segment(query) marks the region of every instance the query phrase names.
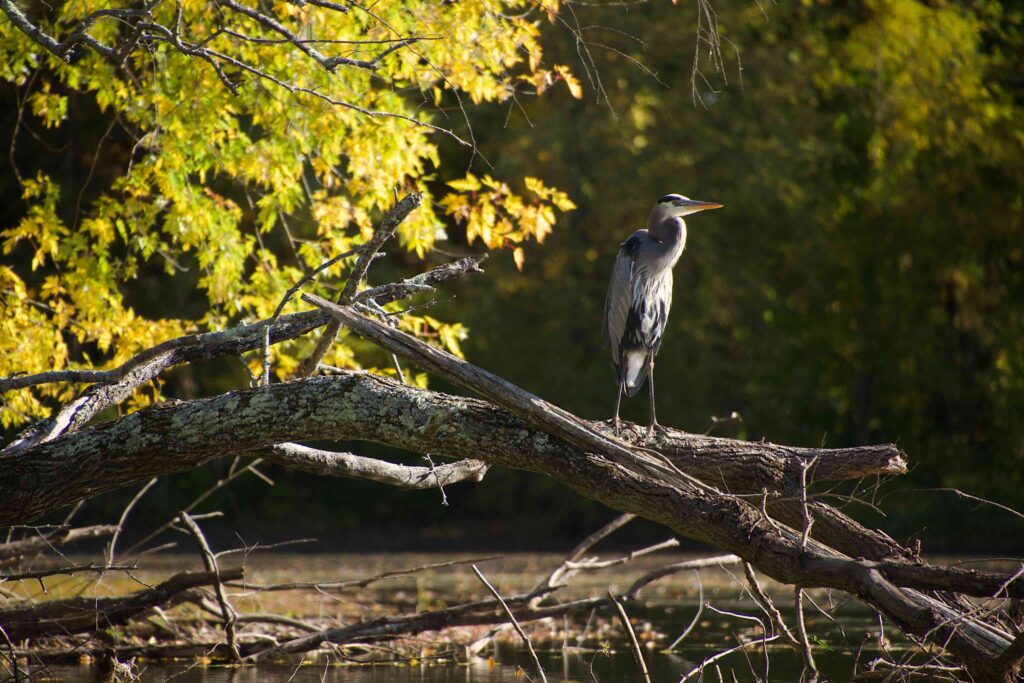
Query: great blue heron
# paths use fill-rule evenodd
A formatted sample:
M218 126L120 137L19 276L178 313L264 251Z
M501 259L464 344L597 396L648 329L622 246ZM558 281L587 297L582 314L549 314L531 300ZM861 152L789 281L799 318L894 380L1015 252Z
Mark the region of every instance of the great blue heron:
M618 385L618 389L613 424L617 435L619 428L619 411L622 394L634 396L648 379L650 403L649 437L657 426L653 377L655 356L660 348L672 300L672 270L684 250L688 230L682 216L706 210L721 208L722 204L692 200L678 194L668 194L659 199L649 215L647 228L636 231L620 245L611 278L605 305L604 330L611 349Z

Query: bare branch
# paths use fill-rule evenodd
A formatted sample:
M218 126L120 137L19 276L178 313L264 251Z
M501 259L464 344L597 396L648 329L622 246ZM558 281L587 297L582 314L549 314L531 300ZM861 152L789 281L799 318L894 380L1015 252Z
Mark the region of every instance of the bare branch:
M348 453L326 451L291 443L281 443L260 451L259 455L265 460L287 467L316 474L369 480L403 489L424 489L435 488L463 481L482 481L488 469L488 465L482 461L467 459L432 467L421 467L400 465L381 460Z
M202 594L191 589L212 584L219 579L213 572L183 572L173 576L154 587L140 591L125 597L83 597L53 600L39 604L0 610L0 621L11 640L18 640L53 634L89 633L110 626L120 625L158 606L166 607L183 602L194 602L202 599ZM243 575L243 570L239 568L222 571L219 577L227 580L239 580Z
M422 193L412 192L407 195L387 213L371 239L365 244L344 288L338 299L340 304L348 304L354 302L356 292L360 283L365 276L374 257L386 241L392 237L399 226L412 211L419 207L422 201ZM327 326L312 353L301 363L296 371L297 376L302 377L312 375L329 349L341 327L339 320L332 320Z
M699 572L695 570L694 574L697 581L698 595L698 601L697 608L692 619L688 625L678 637L666 647L666 652L672 652L688 636L699 623L705 605L704 598L703 584Z
M560 565L545 577L530 594L538 599L552 590L565 585L575 572L569 568L570 563L578 561L594 546L636 518L634 514L622 514L586 537L570 552Z
M816 457L809 462L803 465L801 469L800 492L804 523L803 532L801 538L801 547L805 549L810 535L814 520L808 507L807 498L807 487L808 483L807 472L818 462Z
M47 577L62 575L70 575L80 573L93 573L102 574L109 571L131 571L137 569L138 565L123 565L97 564L91 563L87 565L79 565L26 572L6 575L0 574L0 583L46 578Z
M654 570L637 579L624 594L627 599L632 600L637 598L641 590L651 583L664 577L688 570L696 570L705 568L725 566L742 562L741 558L735 555L722 555L685 561L664 566Z
M307 582L295 582L267 585L257 585L249 583L241 584L227 584L232 586L258 592L311 589L324 590L343 590L353 588L362 588L379 581L405 576L429 570L482 562L498 559L499 556L485 557L426 564L407 569L391 571L364 578L333 581Z
M679 542L675 537L659 543L631 552L624 556L603 561L594 559L580 562L565 562L566 567L572 570L581 571L603 569L623 564L631 561L636 558L671 548L675 548L679 546Z
M701 674L707 666L736 652L742 651L750 647L763 646L768 643L777 640L780 636L774 636L740 643L739 645L715 654L704 659L699 665L683 675L679 680L679 683L683 683L697 675Z
M525 644L533 660L542 682L546 683L547 679L540 661L529 639L516 619L513 613L506 602L498 592L474 564L471 568L479 579L499 603L504 611L510 622L518 634Z
M269 343L274 344L296 338L330 322L332 318L318 310L283 316L274 324L267 320L218 332L187 335L173 339L141 352L116 369L97 372L90 381L110 383L90 387L54 415L25 430L0 453L9 454L49 441L64 433L78 430L101 410L125 400L136 388L176 365L229 356L236 356L261 347L269 334ZM470 273L483 273L479 265L487 256L481 255L442 265L402 282L366 290L355 295L356 302L372 299L381 305L414 295L426 287L432 287ZM38 375L21 375L0 380L0 393L52 381L65 381L51 372Z
M768 616L774 625L776 630L782 633L791 644L799 645L799 642L786 625L781 614L774 604L770 597L763 589L760 585L757 579L752 566L748 562L744 562L743 567L752 593L759 604Z
M117 528L112 525L98 525L73 529L64 526L53 529L44 533L40 532L30 537L0 544L0 564L15 558L32 556L37 554L74 541L101 537L113 534Z
M186 512L181 512L179 518L196 541L201 551L202 558L208 572L214 576L213 582L217 599L221 612L228 645L236 660L240 660L241 656L238 649L235 623L237 616L234 609L227 600L216 558L206 540L199 526Z
M797 586L794 591L795 597L795 614L797 629L799 636L800 650L802 654L804 662L804 675L802 679L810 683L815 683L818 679L818 671L815 663L811 646L808 638L803 611L803 587Z
M115 531L107 545L105 553L106 557L106 564L111 566L116 556L115 551L118 538L124 526L125 521L133 508L150 489L158 482L158 478L154 477L141 488L129 502L125 507L117 523Z
M291 287L285 293L268 322L264 331L263 354L263 365L261 382L264 386L270 383L270 334L273 327L280 317L285 307L293 295L306 283L312 280L319 274L341 260L353 255L364 247L359 247L340 254L329 259L302 277Z
M651 683L651 679L639 644L627 614L621 603L615 597L611 591L608 591L608 597L614 606L623 625L629 636L633 652L644 679L647 683Z

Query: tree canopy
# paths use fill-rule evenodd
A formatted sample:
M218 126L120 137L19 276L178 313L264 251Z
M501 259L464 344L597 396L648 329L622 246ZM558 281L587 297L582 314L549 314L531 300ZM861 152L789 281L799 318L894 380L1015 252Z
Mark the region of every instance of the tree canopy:
M400 246L423 259L452 223L466 225L466 237L491 249L509 248L522 265L521 242L545 239L560 212L574 208L567 196L529 175L505 180L439 169L437 138L443 135L476 152L467 110L478 103L513 99L522 88L537 91L559 80L578 96L578 83L564 65L546 66L538 38L540 19L558 8L528 2L343 4L273 2L254 7L229 0L148 1L139 8L100 10L78 2L36 7L29 16L5 1L7 20L0 24L0 75L18 93L7 193L20 189L20 206L0 233L6 262L0 269L5 312L0 333L0 375L87 366L112 367L160 341L186 333L270 316L288 288L314 267L353 248L371 234L374 218L397 201L397 194L419 189L428 199L399 229ZM48 413L47 399L68 400L75 387L50 385L5 397L1 419L7 428ZM457 353L466 328L425 315L409 315L401 324ZM147 288L195 289L182 308L140 305L139 299L161 299ZM305 349L296 343L278 351L274 368L279 377L289 377ZM339 367L360 367L361 359L352 344L334 344L325 361ZM135 395L131 408L153 399L155 387ZM42 32L31 36L18 19Z

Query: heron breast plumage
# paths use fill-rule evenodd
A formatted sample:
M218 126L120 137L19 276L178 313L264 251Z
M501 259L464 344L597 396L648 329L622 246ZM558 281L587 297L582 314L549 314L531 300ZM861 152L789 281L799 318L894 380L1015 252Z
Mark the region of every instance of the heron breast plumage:
M685 227L680 219L677 226L666 226L662 240L657 239L647 230L638 230L620 245L605 306L605 328L619 380L629 395L635 394L643 385L648 357L658 353L666 326L672 300L672 269L682 252L685 241Z

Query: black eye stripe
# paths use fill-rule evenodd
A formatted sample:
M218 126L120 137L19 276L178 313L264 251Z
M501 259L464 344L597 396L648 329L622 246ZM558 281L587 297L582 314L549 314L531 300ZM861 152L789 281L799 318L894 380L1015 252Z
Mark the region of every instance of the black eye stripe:
M664 203L681 200L683 198L677 194L668 194L659 199L657 203Z

